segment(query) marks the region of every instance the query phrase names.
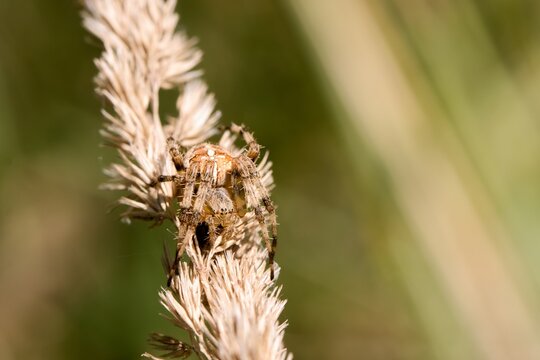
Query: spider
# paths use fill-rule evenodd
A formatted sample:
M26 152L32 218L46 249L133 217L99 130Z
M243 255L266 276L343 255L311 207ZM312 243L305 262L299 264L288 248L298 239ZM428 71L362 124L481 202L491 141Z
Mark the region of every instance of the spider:
M179 204L178 215L180 226L174 263L169 272L167 283L169 287L187 243L195 237L200 247L209 247L221 234L224 239L233 239L236 223L249 212L253 212L258 223L269 255L270 279L274 279L274 259L277 242L277 226L275 208L257 170L256 161L260 153L260 146L256 141L252 133L246 131L244 127L233 123L226 129L241 136L247 145L238 156L234 156L231 152L218 145L207 143L198 144L190 148L185 152L181 151L174 139L168 138L169 152L177 173L173 175L159 175L156 182L174 182L175 193ZM270 233L266 222L269 221Z

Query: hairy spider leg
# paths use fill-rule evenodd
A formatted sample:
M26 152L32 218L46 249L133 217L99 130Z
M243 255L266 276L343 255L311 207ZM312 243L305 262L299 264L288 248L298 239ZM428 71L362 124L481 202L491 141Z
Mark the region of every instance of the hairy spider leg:
M158 182L175 182L180 181L182 177L179 175L159 175L157 179Z
M178 144L172 137L167 138L167 143L169 147L169 154L170 154L174 164L177 171L181 171L184 167L183 160L183 154L180 152Z
M246 214L247 210L244 196L242 196L242 178L237 168L233 167L230 176L230 180L232 191L232 198L236 212L237 212L238 216L242 217Z
M248 147L246 153L247 157L254 162L259 156L261 147L256 141L252 133L246 130L244 125L239 125L232 123L229 128L232 133L240 134L243 138Z
M178 271L178 267L180 259L184 252L188 242L192 240L195 234L197 225L202 221L202 211L207 200L208 194L212 186L212 175L217 164L213 161L203 161L198 168L194 167L190 168L186 178L186 185L181 200L179 212L180 225L179 236L177 240L177 250L174 262L167 283L169 287L173 277ZM198 185L196 196L194 197L194 192L197 176L199 177L199 187ZM193 197L195 200L193 203Z
M169 147L169 153L173 161L176 171L180 171L184 169L183 160L183 155L180 151L177 142L171 137L167 138L167 143ZM148 185L152 187L157 185L158 182L174 182L178 184L181 180L183 176L176 174L174 175L158 175L157 181L153 181Z
M278 238L277 233L277 218L274 205L268 195L267 195L261 199L264 206L269 216L269 218L271 233L272 241L269 252L269 262L271 269L271 275L270 277L272 281L274 278L274 261L275 253L277 245ZM265 188L264 186L259 180L257 186Z
M209 229L208 230L208 239L209 241L208 248L212 248L213 244L214 245L217 238L217 226L214 217L210 216L205 220L208 225Z
M190 241L195 233L195 229L200 217L200 213L196 213L192 206L192 200L194 192L196 179L198 174L197 168L189 168L185 175L185 188L178 194L180 206L179 211L178 209L179 216L178 216L180 224L177 240L177 247L174 260L171 268L170 268L167 282L167 286L170 286L173 276L178 273L178 267L180 259L184 251L188 241Z
M272 281L274 278L274 265L275 249L277 245L277 223L274 205L270 199L267 190L260 180L258 174L255 164L251 161L237 157L238 171L242 179L248 208L253 208L257 221L259 222L262 234L269 255L270 277ZM271 238L269 233L264 214L265 209L269 215L271 230Z

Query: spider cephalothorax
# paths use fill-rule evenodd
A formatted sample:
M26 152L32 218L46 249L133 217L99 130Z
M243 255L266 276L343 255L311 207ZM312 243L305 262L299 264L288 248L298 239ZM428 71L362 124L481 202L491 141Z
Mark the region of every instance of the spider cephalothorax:
M260 152L260 146L251 134L242 127L232 123L229 130L242 136L247 145L237 157L226 149L218 145L205 143L193 146L184 153L178 147L173 139L169 139L169 151L177 172L175 175L162 175L157 178L159 182L174 181L174 192L179 204L178 215L180 227L175 260L169 275L169 283L188 242L195 236L201 248L205 248L214 243L219 235L227 241L236 237L236 226L247 213L253 212L258 223L269 254L269 262L272 280L274 276L273 261L277 239L277 226L274 206L260 176L255 162ZM271 236L268 230L269 225Z

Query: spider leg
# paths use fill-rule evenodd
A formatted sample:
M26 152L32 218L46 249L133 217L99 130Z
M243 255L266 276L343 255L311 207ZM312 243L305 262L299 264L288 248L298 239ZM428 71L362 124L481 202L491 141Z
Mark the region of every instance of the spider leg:
M178 273L178 266L188 241L190 241L195 232L195 228L199 219L200 215L195 213L194 209L192 209L192 201L197 174L198 172L196 168L191 168L186 173L185 182L185 186L181 194L178 194L179 198L180 207L178 211L178 218L180 223L179 232L177 239L177 247L174 260L169 270L167 285L169 288L173 276Z
M169 147L169 153L171 157L174 164L176 170L180 171L184 169L183 159L183 155L180 151L176 142L172 137L167 138L167 143ZM148 185L151 187L155 187L158 183L167 182L177 182L181 180L181 175L159 175L157 179L153 181Z
M180 175L160 175L159 177L158 175L157 181L161 183L162 182L169 182L182 180Z
M269 259L270 275L270 279L273 280L274 278L274 266L275 248L277 244L277 235L273 230L272 235L272 241L270 241L270 237L268 229L263 211L263 206L256 206L254 210L257 221L259 222L262 234L268 253ZM272 230L276 227L272 224Z
M180 181L182 177L179 175L159 175L156 180L154 180L147 186L154 187L159 183L166 182L176 182Z
M259 157L260 151L261 146L257 143L252 133L246 130L243 125L239 125L232 123L229 128L231 132L241 135L246 143L248 147L246 155L250 160L255 161Z
M217 229L216 222L214 218L215 217L210 216L207 220L208 228L208 241L209 239L208 249L212 249L214 245L217 238Z
M232 199L234 203L234 206L238 215L242 217L246 214L247 210L245 202L245 196L243 196L242 179L238 170L234 168L230 175L231 177Z
M273 204L269 206L266 200L271 201L269 198L263 198L263 202L268 213L269 213L271 230L272 241L271 245L271 249L269 252L269 260L271 268L271 273L270 277L272 281L274 278L274 258L278 240L277 231L277 218Z
M177 171L184 169L183 159L183 155L180 151L177 142L171 137L167 138L167 143L169 147L169 154L170 154L174 164Z
M270 277L272 281L274 278L274 265L275 249L277 245L277 223L275 211L275 207L269 197L268 191L259 179L255 164L251 161L238 158L238 171L242 179L248 208L253 208L256 218L260 225L261 231L269 255ZM265 209L267 213L270 221L271 237L269 233L264 213Z
M213 162L209 162L200 167L200 173L197 168L190 169L187 176L185 189L182 195L182 200L180 204L179 215L179 219L181 227L179 233L180 235L177 244L177 249L174 262L169 274L167 285L170 286L173 277L177 272L180 259L184 252L188 242L192 240L196 232L196 227L202 222L202 212L211 184L212 176ZM200 183L193 204L192 201L197 174L200 174Z
M177 247L174 260L171 267L170 266L167 282L167 286L170 287L174 275L178 275L178 269L181 257L185 250L187 243L194 237L196 225L200 216L201 215L193 212L185 211L182 216L184 223L183 223L179 232L179 236L177 239Z
M194 210L201 212L203 209L210 191L212 184L213 175L214 169L217 165L214 161L208 161L202 165L200 169L200 182L196 197L193 206Z

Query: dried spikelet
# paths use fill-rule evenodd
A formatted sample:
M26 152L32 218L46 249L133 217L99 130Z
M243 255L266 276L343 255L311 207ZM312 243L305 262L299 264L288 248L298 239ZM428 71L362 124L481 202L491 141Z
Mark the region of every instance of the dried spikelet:
M190 243L186 249L192 264L182 263L179 268L179 274L174 278L171 288L162 290L160 294L162 304L171 313L171 320L175 325L188 331L194 340L194 351L203 358L212 359L293 359L283 346L283 337L286 323L280 323L278 318L286 302L279 299L281 288L275 287L266 268L266 253L257 246L251 246L244 256L238 257L230 250L217 254L203 255L196 244Z
M201 52L193 46L195 41L176 31L178 17L174 12L176 1L120 0L86 0L83 21L86 28L103 42L105 50L95 62L99 72L96 78L96 92L107 100L108 107L102 111L106 121L102 134L107 143L118 149L122 162L110 166L105 172L111 179L103 188L117 190L127 190L129 195L120 199L120 203L128 207L123 218L128 221L133 218L154 219L171 218L175 216L169 210L172 199L172 190L170 184L162 184L156 189L147 186L157 175L174 171L172 164L166 160L166 137L173 136L185 147L204 141L216 132L214 127L220 115L214 111L215 102L212 94L208 94L206 85L198 78L200 71L193 70L200 60ZM169 120L169 125L164 127L159 117L159 90L177 87L181 92L178 103L179 116Z
M125 192L118 202L127 209L122 216L127 220L141 218L159 222L169 218L180 230L180 222L173 208L173 189L171 183L161 183L154 187L149 186L159 174L172 174L175 170L167 151L166 138L172 137L185 147L200 144L216 133L216 126L221 114L215 111L215 100L200 77L200 71L194 70L201 57L201 51L195 47L195 41L176 30L179 18L175 11L176 1L169 0L84 0L83 22L85 27L104 43L104 51L97 61L96 92L107 101L102 113L106 121L102 133L105 142L118 150L120 161L104 170L110 180L103 188ZM185 344L175 338L160 334L153 334L150 339L153 346L164 353L162 358L184 358L193 352L205 359L292 359L283 344L285 323L280 323L278 318L286 302L279 299L280 289L275 287L266 268L267 252L262 249L258 223L250 213L234 224L236 231L228 238L219 237L209 250L202 252L195 243L188 243L186 253L191 261L178 264L178 273L172 280L171 287L160 291L161 300L175 324L189 333L192 344ZM159 114L159 92L164 89L178 89L177 116L170 116L164 125ZM270 191L273 187L271 165L266 154L257 166L264 186ZM240 150L234 147L235 136L226 131L218 144L236 154ZM161 359L145 352L145 358Z

